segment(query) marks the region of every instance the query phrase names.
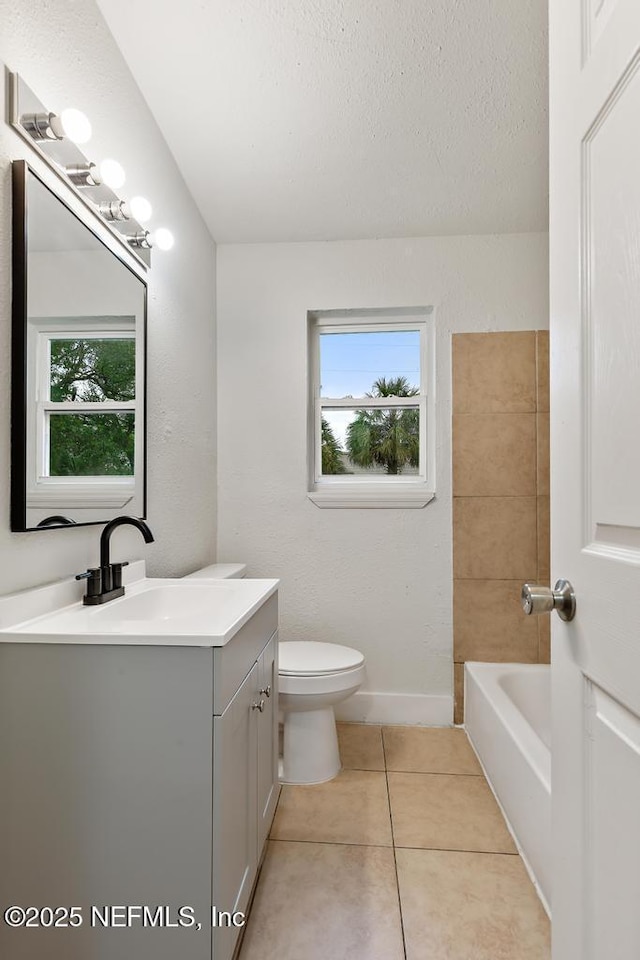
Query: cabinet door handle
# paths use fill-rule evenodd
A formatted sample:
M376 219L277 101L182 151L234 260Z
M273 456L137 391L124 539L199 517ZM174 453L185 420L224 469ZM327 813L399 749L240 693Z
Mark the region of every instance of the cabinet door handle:
M270 698L272 689L270 684L264 688L259 691L259 694L262 695L264 694L267 698Z
M262 699L258 703L254 702L251 706L252 710L258 710L263 713L265 706L265 701L266 700Z

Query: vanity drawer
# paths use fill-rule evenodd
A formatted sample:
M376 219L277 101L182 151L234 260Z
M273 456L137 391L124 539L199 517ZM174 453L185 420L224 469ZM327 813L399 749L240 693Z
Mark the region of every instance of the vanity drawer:
M233 638L225 646L213 648L213 715L221 715L239 688L242 682L253 666L262 650L277 630L278 622L278 602L276 593L267 600Z

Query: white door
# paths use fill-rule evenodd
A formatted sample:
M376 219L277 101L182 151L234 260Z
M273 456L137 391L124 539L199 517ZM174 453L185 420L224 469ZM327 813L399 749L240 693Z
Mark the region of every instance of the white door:
M640 0L550 0L551 205L552 485L552 576L571 580L577 597L577 617L567 625L553 615L552 642L553 723L553 960L640 960Z

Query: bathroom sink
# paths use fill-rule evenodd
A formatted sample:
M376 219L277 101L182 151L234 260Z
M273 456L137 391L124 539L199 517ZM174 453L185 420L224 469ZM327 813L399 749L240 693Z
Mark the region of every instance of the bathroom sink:
M78 602L47 614L22 621L0 631L0 640L80 643L84 642L157 644L182 642L188 645L223 646L277 589L278 580L197 580L144 578L127 587L124 596L100 606L86 606Z
M211 589L193 590L189 584L171 584L156 585L135 594L129 593L120 599L96 608L92 612L92 621L100 623L116 623L132 621L143 621L164 622L188 620L192 623L195 618L210 618L214 606L218 617L223 610L228 611L239 599L237 595L230 592L216 590L213 598Z

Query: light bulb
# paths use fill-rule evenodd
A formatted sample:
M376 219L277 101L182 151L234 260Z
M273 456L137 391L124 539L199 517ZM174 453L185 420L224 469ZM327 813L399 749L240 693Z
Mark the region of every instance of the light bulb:
M79 110L74 108L67 108L62 111L60 115L60 119L65 136L74 143L79 144L83 144L87 142L91 139L92 131L91 124L86 115Z
M79 110L73 108L69 108L62 111L60 115L52 114L49 115L49 124L52 132L55 138L61 140L65 138L76 144L84 144L90 140L92 131L91 125L87 117Z
M168 251L174 246L175 240L171 231L166 228L161 228L156 229L151 236L150 240L153 246L157 246L159 250Z
M105 159L100 164L100 173L103 183L110 188L116 190L123 186L126 178L125 172L122 166L116 161L112 159Z
M129 203L129 206L133 217L141 224L146 222L152 217L152 207L150 203L146 198L139 196L134 196Z

